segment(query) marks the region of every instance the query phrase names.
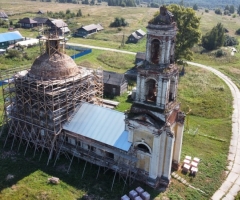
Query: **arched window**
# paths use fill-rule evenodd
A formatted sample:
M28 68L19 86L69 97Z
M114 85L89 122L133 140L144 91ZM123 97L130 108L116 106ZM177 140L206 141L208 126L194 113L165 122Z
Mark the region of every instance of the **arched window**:
M155 80L151 79L150 79L148 80L147 80L145 84L146 90L146 101L154 103L156 102L157 92L157 85Z
M156 39L154 39L151 43L151 62L155 64L158 64L159 63L160 55L160 41Z
M176 82L175 78L172 78L170 82L170 86L169 97L169 102L176 100L175 99L176 93L175 95L176 89L175 91L176 86Z
M149 153L150 154L149 148L144 144L141 143L136 146L138 150L142 151L146 153Z

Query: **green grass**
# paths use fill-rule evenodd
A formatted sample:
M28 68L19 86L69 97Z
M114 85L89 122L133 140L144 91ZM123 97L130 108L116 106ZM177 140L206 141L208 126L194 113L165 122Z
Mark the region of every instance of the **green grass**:
M134 61L135 57L134 55L118 53L119 52L114 52L104 51L92 49L92 53L86 55L82 57L76 59L75 61L78 65L86 67L96 68L100 67L104 70L109 71L114 71L119 73L123 73L134 66Z

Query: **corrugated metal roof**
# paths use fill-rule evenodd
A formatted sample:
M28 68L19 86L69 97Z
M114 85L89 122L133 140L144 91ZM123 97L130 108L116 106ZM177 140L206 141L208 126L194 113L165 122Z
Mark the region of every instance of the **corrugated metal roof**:
M0 42L4 42L16 40L22 39L24 37L18 32L20 31L13 31L15 32L0 33Z
M66 123L63 127L63 129L92 139L99 142L118 148L127 152L132 144L128 140L128 133L125 129L125 123L124 121L125 117L123 113L113 110L95 105L87 103L83 103L80 108L69 123Z

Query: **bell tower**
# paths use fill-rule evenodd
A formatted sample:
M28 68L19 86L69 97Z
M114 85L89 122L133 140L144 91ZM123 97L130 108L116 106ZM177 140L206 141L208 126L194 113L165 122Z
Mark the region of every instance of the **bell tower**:
M179 70L174 61L174 53L177 30L177 26L173 19L173 14L166 9L166 7L161 6L159 15L148 22L147 30L146 57L142 64L138 67L137 78L137 85L136 96L133 104L128 114L126 121L127 128L129 133L128 141L133 143L133 148L137 151L138 162L137 167L145 172L148 180L147 182L150 186L157 187L159 183L169 184L170 176L172 166L177 166L180 160L185 115L180 110L180 104L176 101L178 80Z

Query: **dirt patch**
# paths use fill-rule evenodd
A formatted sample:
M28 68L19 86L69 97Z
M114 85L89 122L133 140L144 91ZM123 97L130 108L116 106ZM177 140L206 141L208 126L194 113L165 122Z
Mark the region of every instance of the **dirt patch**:
M229 71L234 74L240 74L240 69L231 67L232 68L228 68Z

